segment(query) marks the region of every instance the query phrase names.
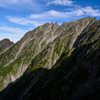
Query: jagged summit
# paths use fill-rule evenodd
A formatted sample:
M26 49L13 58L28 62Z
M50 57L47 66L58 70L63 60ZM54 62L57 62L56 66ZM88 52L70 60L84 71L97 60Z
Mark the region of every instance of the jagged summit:
M73 100L80 100L85 99L87 98L95 100L100 97L100 69L100 21L98 21L94 18L86 17L88 18L83 18L78 20L69 22L70 23L64 22L63 24L59 26L58 23L47 23L38 27L35 29L26 33L21 39L21 40L16 43L10 47L7 51L0 55L0 90L2 91L0 94L1 100L34 100L32 99L39 100ZM94 95L94 99L93 98Z

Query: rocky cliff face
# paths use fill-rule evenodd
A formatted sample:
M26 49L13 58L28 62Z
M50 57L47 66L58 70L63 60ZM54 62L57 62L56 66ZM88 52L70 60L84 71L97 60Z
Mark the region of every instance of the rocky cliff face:
M47 23L38 27L35 29L26 33L24 37L4 53L0 55L0 89L1 91L0 96L2 100L34 100L32 99L39 100L58 100L56 99L63 100L83 100L87 98L95 100L99 98L100 98L99 93L100 95L100 58L100 21L98 21L94 18L87 17L87 18L80 19L75 21L71 21L70 23L65 22L60 26L56 23L50 23L52 24Z
M4 39L0 41L0 54L1 54L8 50L14 43L12 42L8 39Z

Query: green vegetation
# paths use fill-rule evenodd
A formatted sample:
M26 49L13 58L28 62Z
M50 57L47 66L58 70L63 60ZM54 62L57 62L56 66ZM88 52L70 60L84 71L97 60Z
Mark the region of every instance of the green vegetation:
M94 27L90 30L93 32L97 31L96 30L96 28Z

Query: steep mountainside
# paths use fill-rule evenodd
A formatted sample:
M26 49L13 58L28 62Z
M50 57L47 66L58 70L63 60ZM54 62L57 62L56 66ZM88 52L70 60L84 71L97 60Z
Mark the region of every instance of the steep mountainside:
M9 49L14 43L12 42L8 39L4 39L0 41L0 54L1 54Z
M64 22L60 27L56 22L55 24L51 23L51 24L47 23L38 27L35 29L26 33L24 37L4 53L0 55L0 88L1 92L0 95L1 100L56 100L83 100L88 98L90 100L99 100L100 96L100 20L98 21L94 18L87 17L87 18L80 19L75 21L71 21L70 23Z

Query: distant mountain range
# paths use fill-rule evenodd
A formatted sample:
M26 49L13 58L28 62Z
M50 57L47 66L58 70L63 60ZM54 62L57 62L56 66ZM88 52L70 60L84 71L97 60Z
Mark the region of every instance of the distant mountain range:
M0 96L0 100L86 100L84 99L93 100L99 100L100 98L100 20L98 21L94 18L86 17L88 18L83 18L75 21L71 21L70 23L65 22L61 25L59 27L58 23L47 23L38 27L35 29L26 33L21 39L21 40L14 44L14 43L7 39L0 41Z

